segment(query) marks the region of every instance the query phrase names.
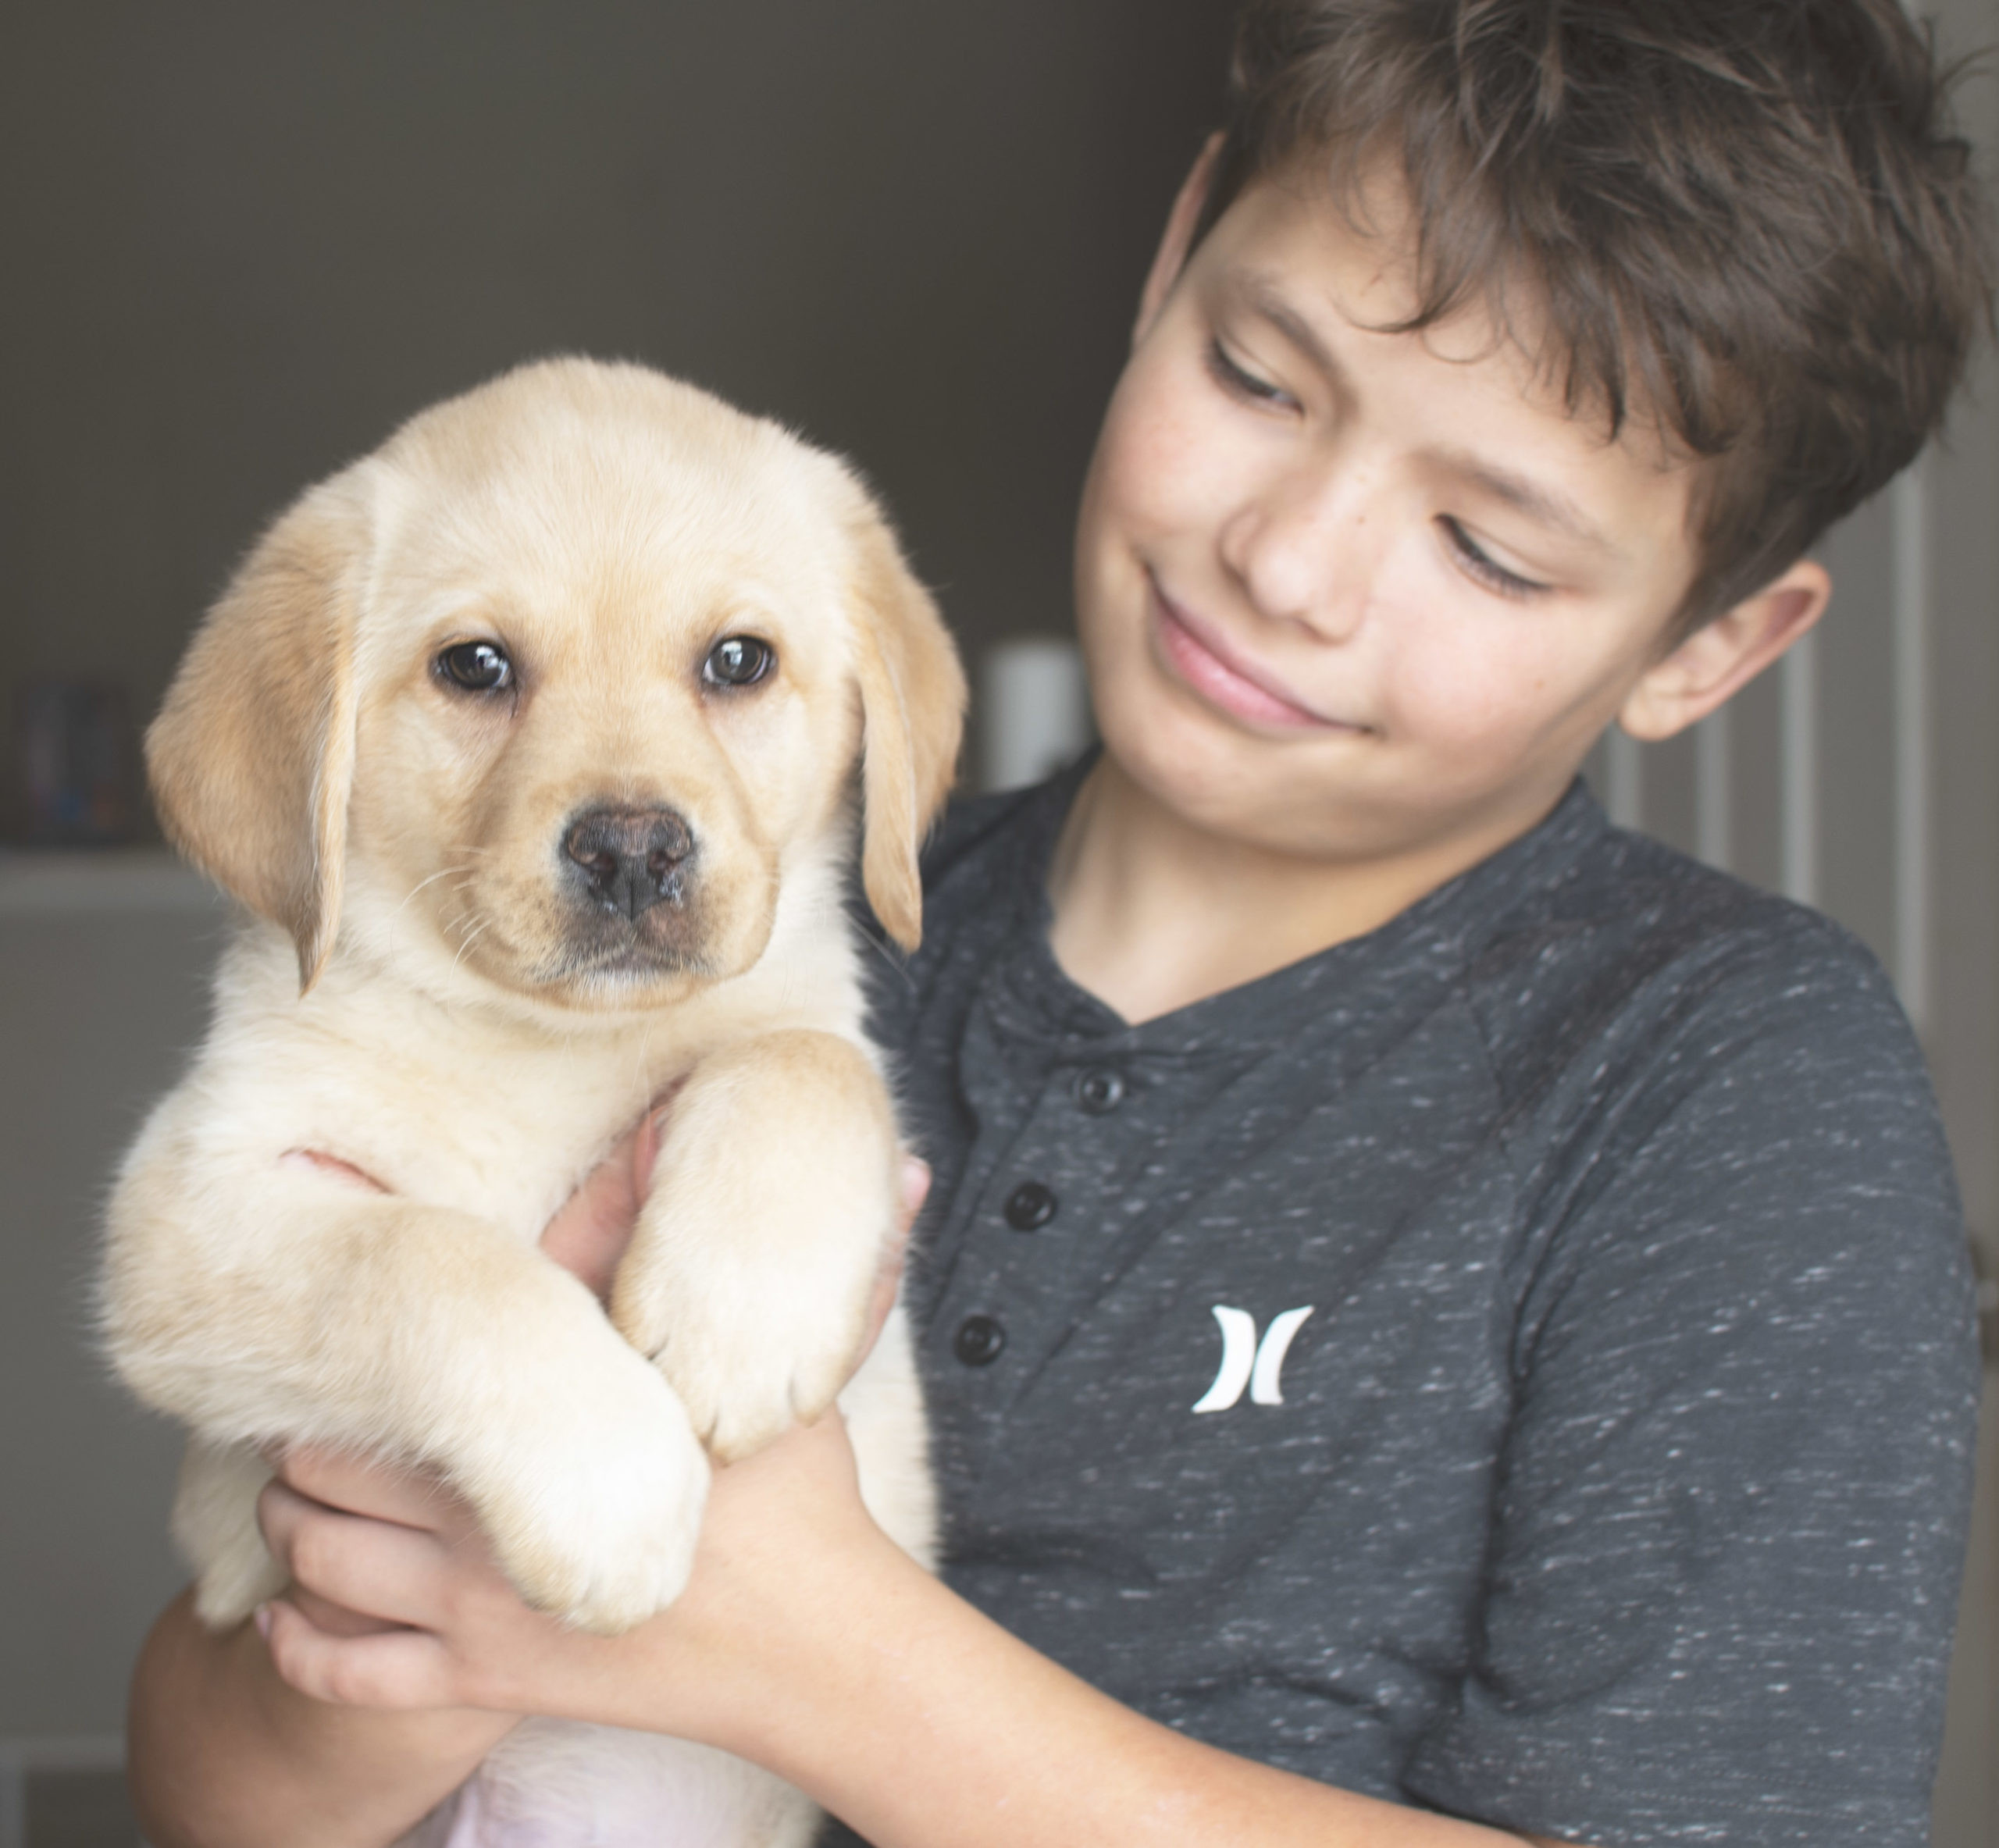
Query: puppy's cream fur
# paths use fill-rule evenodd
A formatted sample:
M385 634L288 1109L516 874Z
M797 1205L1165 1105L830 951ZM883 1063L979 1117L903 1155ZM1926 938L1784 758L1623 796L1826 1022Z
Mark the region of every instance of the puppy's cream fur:
M964 692L948 637L868 497L839 461L692 388L638 368L561 360L526 368L415 418L378 452L307 493L258 544L195 639L148 741L158 806L175 841L248 908L217 978L214 1026L187 1080L158 1107L127 1159L112 1205L104 1296L111 1355L134 1390L192 1427L175 1529L198 1572L200 1615L226 1625L280 1587L254 1523L261 1445L305 1440L435 1465L479 1514L502 1568L534 1605L593 1629L627 1628L672 1601L687 1574L709 1468L825 1409L853 1365L898 1192L896 1125L863 1020L843 891L859 785L863 885L882 924L907 946L919 932L916 846L950 782ZM426 1840L775 1843L807 1838L810 1807L748 1767L675 1743L536 1723L521 1729ZM674 1097L650 1198L604 1312L537 1248L540 1230L611 1142L666 1091ZM876 1517L921 1554L933 1519L909 1340L899 1312L843 1399ZM655 904L627 916L590 888L565 846L580 814L670 814L690 845ZM704 671L717 642L744 635L774 648L775 667L753 685L728 686ZM483 640L504 650L511 685L469 693L439 667L454 646Z

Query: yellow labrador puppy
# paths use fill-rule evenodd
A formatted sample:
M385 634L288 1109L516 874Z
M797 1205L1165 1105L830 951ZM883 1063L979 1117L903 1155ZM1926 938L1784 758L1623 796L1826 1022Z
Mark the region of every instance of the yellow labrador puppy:
M415 418L376 453L310 490L265 535L196 636L147 742L158 806L174 840L248 909L217 978L214 1027L186 1080L156 1109L126 1162L111 1208L105 1297L111 1355L139 1396L193 1429L174 1520L210 1625L233 1624L280 1586L253 1518L265 1444L302 1440L435 1464L479 1513L501 1566L533 1604L593 1630L628 1628L672 1601L687 1574L710 1468L826 1409L853 1366L898 1194L897 1128L877 1059L863 1035L857 945L843 907L858 807L862 884L880 922L905 947L919 935L917 845L952 775L964 685L946 633L868 497L840 462L695 389L637 367L561 360L527 367ZM736 1761L675 1743L540 1722L525 1728L419 1839L458 1843L793 1843L814 1825L804 1800ZM539 1230L610 1143L667 1091L675 1094L650 1196L605 1313L583 1286L540 1253ZM913 1552L928 1547L933 1515L910 1344L899 1313L843 1397L875 1514Z

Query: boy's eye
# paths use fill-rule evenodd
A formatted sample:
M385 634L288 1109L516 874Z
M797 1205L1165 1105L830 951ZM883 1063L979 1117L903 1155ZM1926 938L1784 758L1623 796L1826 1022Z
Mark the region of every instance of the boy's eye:
M1439 523L1459 562L1471 575L1499 595L1522 599L1545 592L1552 586L1522 576L1504 567L1484 551L1457 520L1449 516L1439 516Z
M1295 402L1288 393L1242 365L1230 354L1219 338L1210 340L1207 349L1207 364L1210 373L1225 391L1235 397L1261 404L1288 407Z

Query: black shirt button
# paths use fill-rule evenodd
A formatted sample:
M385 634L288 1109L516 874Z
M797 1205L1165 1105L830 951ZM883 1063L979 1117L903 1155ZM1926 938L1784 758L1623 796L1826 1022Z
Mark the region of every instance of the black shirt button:
M1093 1116L1107 1115L1117 1109L1124 1098L1126 1086L1120 1073L1107 1068L1094 1068L1082 1072L1075 1083L1075 1097L1083 1112Z
M1039 1230L1054 1218L1059 1205L1057 1197L1050 1189L1039 1182L1030 1181L1021 1184L1007 1197L1002 1210L1008 1226L1018 1231L1028 1232Z
M956 1358L967 1367L983 1367L997 1358L1007 1343L1006 1330L999 1321L983 1314L975 1314L963 1320L956 1332L952 1346Z

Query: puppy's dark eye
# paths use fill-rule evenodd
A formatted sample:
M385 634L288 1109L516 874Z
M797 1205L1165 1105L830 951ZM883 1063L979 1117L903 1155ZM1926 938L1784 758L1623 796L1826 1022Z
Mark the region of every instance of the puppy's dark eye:
M775 651L767 643L751 636L731 636L717 643L708 653L703 668L703 679L707 684L732 687L746 686L764 678L775 663Z
M512 665L506 653L494 643L480 641L457 644L444 650L436 660L436 671L446 681L467 691L494 693L511 685L514 677Z

